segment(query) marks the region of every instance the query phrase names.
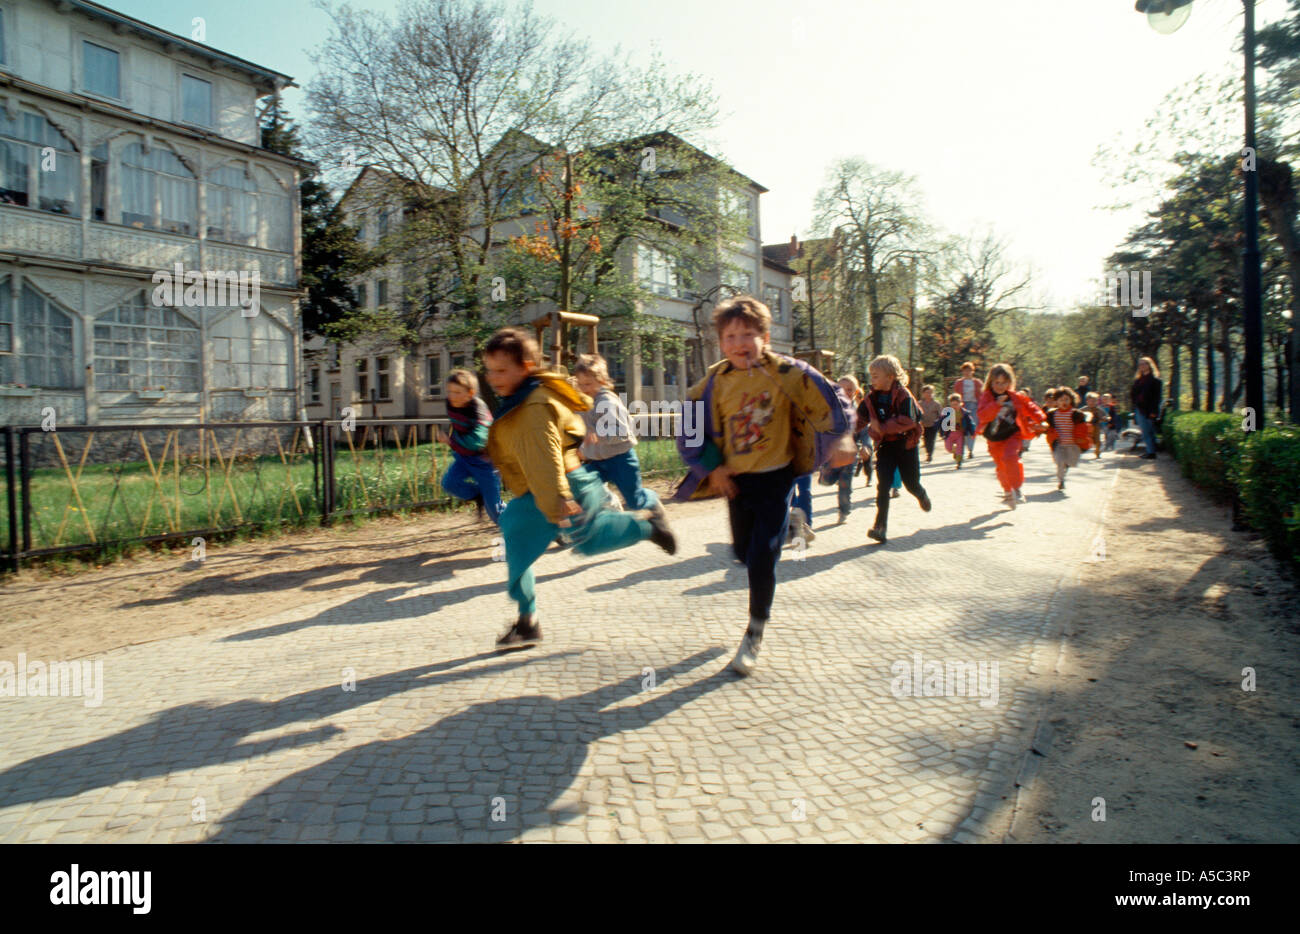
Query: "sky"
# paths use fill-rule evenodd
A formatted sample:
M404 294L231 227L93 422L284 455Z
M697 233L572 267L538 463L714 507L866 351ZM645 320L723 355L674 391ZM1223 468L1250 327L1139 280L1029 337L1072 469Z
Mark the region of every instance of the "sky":
M1096 294L1105 259L1143 217L1143 206L1127 211L1104 210L1117 201L1110 179L1091 163L1098 146L1138 132L1169 92L1203 74L1242 73L1240 0L1196 0L1188 23L1170 36L1154 32L1129 0L748 0L534 0L533 9L601 51L642 63L656 48L676 71L703 76L718 94L723 118L705 148L770 190L760 202L764 243L809 236L815 196L833 160L851 155L915 176L929 221L954 235L994 232L1008 241L1008 258L1034 272L1036 298L1046 310L1063 311ZM329 35L330 18L308 0L196 0L102 0L106 5L170 31L190 35L192 17L204 17L209 45L294 77L304 87L314 75L310 51ZM1285 0L1259 0L1257 25L1285 15ZM285 98L293 116L304 117L301 91L291 90ZM358 0L353 6L393 11L398 0Z

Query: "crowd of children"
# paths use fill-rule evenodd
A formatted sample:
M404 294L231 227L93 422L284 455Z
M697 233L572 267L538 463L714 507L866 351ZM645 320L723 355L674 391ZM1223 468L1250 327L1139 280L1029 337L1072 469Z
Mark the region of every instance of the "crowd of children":
M684 396L703 410L703 435L677 437L678 450L688 470L673 499L725 496L733 555L748 573L748 623L731 667L743 676L754 669L772 610L778 560L790 537L812 542L811 478L838 489L838 524L846 523L852 509L852 486L857 473L876 476L876 514L866 537L885 545L891 501L904 486L926 513L933 507L921 481L921 449L930 464L939 437L959 470L983 434L1008 508L1024 503L1022 455L1032 438L1045 433L1055 463L1059 492L1084 451L1114 450L1120 422L1113 395L1060 387L1047 390L1041 407L1017 383L1012 366L996 363L981 381L968 361L940 404L933 385L922 386L919 401L909 389L907 372L895 356L879 355L868 364L866 390L849 374L833 383L807 363L770 350L771 311L761 302L743 294L718 304L713 317L723 357ZM589 556L649 540L671 555L678 546L659 497L642 483L632 418L613 388L606 361L595 353L578 357L572 378L544 368L537 339L523 329L504 328L490 339L483 354L484 372L499 401L494 417L480 396L477 377L470 370L456 369L447 376L449 431L436 436L452 448L452 462L442 480L451 495L477 504L480 515L499 525L504 541L508 594L518 607L518 618L498 641L500 647L523 646L541 640L533 565L556 539ZM606 492L606 481L620 493L626 512ZM502 506L503 486L513 498Z

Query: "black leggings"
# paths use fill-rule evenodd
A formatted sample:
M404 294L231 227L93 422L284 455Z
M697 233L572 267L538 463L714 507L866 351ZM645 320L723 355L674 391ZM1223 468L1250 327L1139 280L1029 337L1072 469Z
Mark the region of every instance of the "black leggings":
M907 448L905 439L898 440L877 443L875 455L877 476L877 507L876 528L885 529L887 525L891 490L896 468L906 489L918 498L926 496L920 480L919 446Z
M784 541L794 482L793 467L787 466L778 470L762 473L735 474L732 478L738 488L737 496L727 502L735 556L747 564L750 590L749 610L751 618L766 621L769 617L775 589L775 569Z
M937 433L940 426L937 421L934 425L924 428L924 442L927 456L927 460L932 458L935 446Z

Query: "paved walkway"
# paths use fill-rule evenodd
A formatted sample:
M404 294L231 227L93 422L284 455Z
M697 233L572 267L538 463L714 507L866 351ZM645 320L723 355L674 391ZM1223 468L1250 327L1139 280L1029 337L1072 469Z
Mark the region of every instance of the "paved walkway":
M504 594L504 564L483 554L451 559L454 573L437 581L332 598L230 630L131 646L102 655L105 689L101 707L70 697L0 698L0 842L231 841L921 841L1001 839L1058 643L1062 593L1092 553L1118 464L1110 455L1072 470L1067 496L1057 492L1047 448L1040 440L1026 457L1028 504L1009 512L999 501L987 453L959 472L946 460L923 469L935 511L924 515L908 495L894 502L888 546L867 543L874 491L857 486L850 523L835 528L835 491L814 486L816 541L801 554L788 550L779 568L776 602L756 674L740 680L725 668L746 626L745 569L730 562L723 505L670 507L681 543L674 560L650 544L589 559L552 549L538 564L544 644L500 656L489 649L514 614ZM949 696L910 696L902 671L922 673L915 695L940 687L925 664L970 663L972 676L944 686Z

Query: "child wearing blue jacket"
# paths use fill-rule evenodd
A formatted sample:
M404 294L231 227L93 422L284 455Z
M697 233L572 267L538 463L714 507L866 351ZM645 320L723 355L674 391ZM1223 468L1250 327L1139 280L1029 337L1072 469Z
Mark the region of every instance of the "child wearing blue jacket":
M504 506L502 502L500 477L485 453L492 417L487 405L478 394L479 387L477 376L467 369L456 369L448 373L446 391L450 434L438 429L436 439L451 446L453 462L441 478L442 487L455 498L476 502L480 520L485 515L497 525Z

